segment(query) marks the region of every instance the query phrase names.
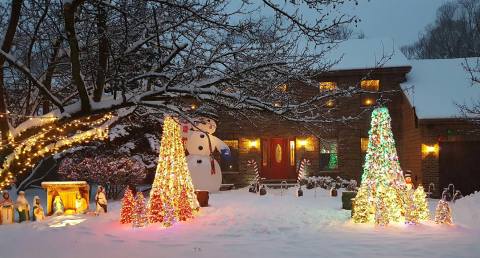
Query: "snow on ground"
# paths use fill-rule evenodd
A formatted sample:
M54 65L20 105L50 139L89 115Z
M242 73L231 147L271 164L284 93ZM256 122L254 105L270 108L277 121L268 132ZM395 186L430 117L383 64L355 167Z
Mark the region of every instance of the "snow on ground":
M466 198L457 202L453 207L456 226L437 225L433 224L413 226L399 225L380 228L369 225L359 225L349 222L349 211L340 210L341 201L340 197L329 197L327 191L319 190L315 199L313 190L305 190L305 196L301 198L294 197L295 188L281 195L279 190L269 190L265 197L249 193L245 189L217 193L210 196L211 207L203 208L194 220L177 224L170 228L163 228L155 224L143 229L133 229L129 226L118 224L119 202L113 202L109 207L111 212L100 217L82 216L71 216L51 218L44 222L0 226L0 258L33 257L57 258L62 257L76 258L97 256L121 258L140 257L144 258L155 257L315 257L478 257L480 250L479 240L480 234L480 195ZM434 208L436 200L432 200L430 207Z

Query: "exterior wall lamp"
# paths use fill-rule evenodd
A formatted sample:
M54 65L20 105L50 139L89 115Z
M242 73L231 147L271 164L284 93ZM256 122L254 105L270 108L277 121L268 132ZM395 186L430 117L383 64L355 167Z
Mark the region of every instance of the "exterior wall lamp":
M438 143L432 145L422 144L421 150L422 150L423 157L425 157L431 154L435 155L436 157L439 153L439 147Z

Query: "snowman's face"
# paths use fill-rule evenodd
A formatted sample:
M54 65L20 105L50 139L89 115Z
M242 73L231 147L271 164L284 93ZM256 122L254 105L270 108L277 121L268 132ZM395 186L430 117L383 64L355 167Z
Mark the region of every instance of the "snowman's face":
M198 130L199 129L210 134L213 134L216 130L216 124L214 120L209 118L201 118L200 120L196 122L196 126L197 128L194 127L194 130Z

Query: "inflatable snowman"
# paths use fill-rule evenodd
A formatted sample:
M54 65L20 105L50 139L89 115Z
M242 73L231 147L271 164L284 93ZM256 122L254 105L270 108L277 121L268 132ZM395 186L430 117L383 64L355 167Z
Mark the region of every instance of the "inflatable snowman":
M206 190L210 192L216 192L220 189L222 181L222 174L220 166L213 156L213 151L219 151L224 156L230 156L230 149L225 143L218 138L212 135L216 129L216 123L212 119L206 118L201 118L193 125L189 123L182 123L182 135L185 146L188 152L187 161L193 183L196 190Z

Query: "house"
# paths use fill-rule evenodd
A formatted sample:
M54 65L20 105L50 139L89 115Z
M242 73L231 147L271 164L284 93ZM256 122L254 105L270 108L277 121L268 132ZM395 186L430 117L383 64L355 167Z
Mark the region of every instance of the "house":
M474 171L471 162L474 162L475 152L480 153L480 138L474 135L468 136L462 133L474 127L458 117L460 112L455 107L454 101L475 94L480 97L480 88L459 90L454 87L466 87L467 74L462 68L459 60L407 60L395 46L391 40L351 40L341 43L331 54L333 58L341 58L340 62L333 65L330 71L323 74L318 78L318 89L304 88L298 85L287 85L283 90L297 91L306 97L319 91L339 87L361 87L370 91L390 92L381 96L389 100L386 103L392 118L392 128L402 169L412 171L414 182L427 187L434 182L437 196L443 187L453 181L465 194L475 189L480 190L480 170ZM338 176L360 180L366 149L368 145L368 133L370 125L370 114L366 112L361 118L351 123L322 126L314 131L306 129L298 123L280 120L266 114L261 122L239 121L225 114L218 119L216 135L229 145L232 151L232 158L220 161L223 173L223 182L239 185L245 185L253 181L254 173L247 163L253 158L258 164L261 176L270 182L295 181L297 177L297 166L304 157L312 161L307 171L308 175ZM373 93L335 100L342 103L331 103L339 114L351 114L374 105L378 95ZM449 106L449 112L441 113L439 109ZM456 168L472 168L460 173ZM435 95L441 92L440 88L446 91L440 96ZM437 101L442 101L439 105L432 105ZM464 154L458 156L459 148ZM467 175L475 177L464 180Z
M466 62L476 61L476 58L462 59L420 60L410 60L412 70L407 75L407 81L401 84L402 89L410 88L410 90L403 90L405 100L402 106L402 120L400 141L402 145L399 156L403 169L411 170L416 181L426 186L431 184L435 185L437 197L451 183L465 195L480 190L480 130L466 120L461 116L458 104L472 104L472 100L478 101L480 97L480 86L473 86L467 73L462 64Z

